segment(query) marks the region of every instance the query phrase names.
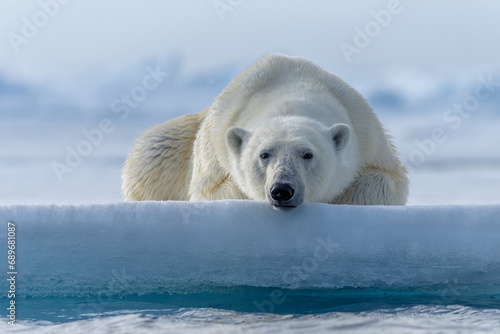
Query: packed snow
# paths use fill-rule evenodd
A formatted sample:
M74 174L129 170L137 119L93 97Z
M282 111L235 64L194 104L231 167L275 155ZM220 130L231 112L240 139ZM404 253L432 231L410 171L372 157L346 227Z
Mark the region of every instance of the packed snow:
M389 288L393 289L426 288L455 281L467 286L497 286L500 275L500 260L498 253L500 230L500 206L420 206L398 207L368 206L335 206L323 204L308 204L289 212L275 211L266 202L246 201L217 201L213 202L132 202L80 205L22 205L0 206L0 216L15 224L19 252L18 297L49 297L88 296L112 289L114 294L122 296L170 293L196 293L218 288L243 286L291 289ZM0 240L6 240L7 228L0 231ZM0 286L4 291L8 285L4 279ZM110 286L121 279L128 283ZM4 260L1 271L8 271Z

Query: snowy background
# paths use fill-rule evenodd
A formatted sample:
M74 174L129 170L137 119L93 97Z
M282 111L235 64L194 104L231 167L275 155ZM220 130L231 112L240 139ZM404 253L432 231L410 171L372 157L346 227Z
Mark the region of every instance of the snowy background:
M411 192L409 204L475 204L500 202L500 47L496 40L500 25L497 16L500 4L492 1L324 1L198 1L194 2L154 1L40 1L6 2L0 4L0 164L0 204L65 202L78 203L120 201L121 167L133 142L146 128L183 114L197 112L208 106L235 75L265 53L277 52L307 57L326 69L341 76L367 98L391 134L411 172ZM156 87L148 91L143 88L145 78L153 71L160 73ZM106 133L96 134L103 119L108 125ZM84 133L94 134L92 143ZM79 159L69 152L81 152Z

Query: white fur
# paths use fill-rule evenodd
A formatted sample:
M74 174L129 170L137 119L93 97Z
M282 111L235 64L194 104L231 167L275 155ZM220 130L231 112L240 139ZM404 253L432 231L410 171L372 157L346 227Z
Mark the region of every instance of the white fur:
M163 123L144 135L135 146L125 165L123 190L127 200L166 200L267 199L271 204L270 193L273 184L284 183L293 185L295 192L292 205L304 202L322 202L336 204L368 204L401 205L406 203L408 192L408 181L405 169L400 162L396 150L372 109L359 93L339 78L304 59L279 55L268 55L259 60L236 77L205 112ZM270 158L262 159L259 155L265 150ZM304 159L305 152L312 153L313 159Z

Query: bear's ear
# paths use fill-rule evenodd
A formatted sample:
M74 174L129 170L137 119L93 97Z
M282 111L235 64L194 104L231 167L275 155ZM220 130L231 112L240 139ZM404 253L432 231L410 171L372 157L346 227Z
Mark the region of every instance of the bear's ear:
M330 127L329 131L330 135L334 142L336 146L336 149L340 151L346 147L349 141L350 135L350 127L347 125L343 123L338 123Z
M226 132L225 136L226 142L231 151L236 154L239 155L241 150L242 145L245 139L249 136L249 132L244 129L239 127L234 126L229 128Z

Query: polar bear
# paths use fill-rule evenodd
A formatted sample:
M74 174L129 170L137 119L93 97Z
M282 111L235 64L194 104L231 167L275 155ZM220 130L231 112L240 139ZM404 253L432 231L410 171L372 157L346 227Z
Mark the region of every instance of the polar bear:
M306 202L363 205L405 205L408 194L407 171L400 161L395 147L367 101L354 89L337 76L322 69L304 58L273 54L265 56L239 74L222 92L211 106L200 113L182 116L151 128L136 143L124 165L122 189L126 200L205 200L238 199L265 200L274 208L284 210L297 207Z

